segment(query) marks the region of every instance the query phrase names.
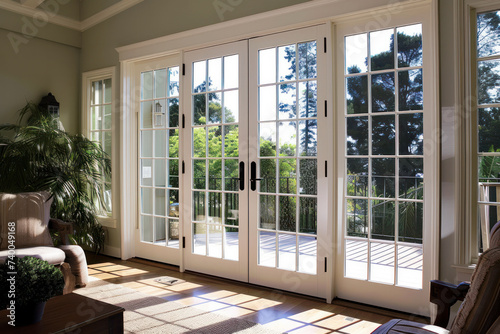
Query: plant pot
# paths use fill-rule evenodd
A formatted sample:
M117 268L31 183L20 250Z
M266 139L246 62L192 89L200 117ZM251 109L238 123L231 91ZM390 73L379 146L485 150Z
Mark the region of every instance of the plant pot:
M31 305L20 306L16 308L16 326L24 326L36 323L41 321L43 315L46 302L42 302Z

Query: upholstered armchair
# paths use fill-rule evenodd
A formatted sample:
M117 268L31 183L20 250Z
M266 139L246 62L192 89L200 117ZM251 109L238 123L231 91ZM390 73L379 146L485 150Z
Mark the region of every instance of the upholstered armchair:
M0 263L4 263L8 255L13 253L18 257L31 256L39 258L60 267L65 277L65 286L64 293L70 293L76 286L83 287L88 283L88 270L84 251L79 245L69 245L67 236L73 232L72 224L63 222L59 220L50 218L50 207L53 201L48 192L35 192L33 193L7 194L0 194ZM56 230L61 240L62 245L55 247L48 228Z
M490 248L480 256L470 283L464 282L457 285L450 284L439 281L431 281L431 292L430 301L438 306L437 316L434 325L429 325L397 319L392 320L381 326L373 332L379 334L383 333L400 334L408 333L419 334L443 333L458 334L493 334L500 333L500 221L492 229L490 237ZM463 301L449 331L445 329L449 321L450 309L458 299Z

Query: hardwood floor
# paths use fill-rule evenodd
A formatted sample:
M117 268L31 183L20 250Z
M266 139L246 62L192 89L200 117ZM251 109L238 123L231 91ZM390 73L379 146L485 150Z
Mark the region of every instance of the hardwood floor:
M177 267L161 264L140 259L133 259L125 261L109 257L87 253L87 259L90 276L131 288L150 295L227 316L243 318L263 325L271 329L294 334L305 333L370 333L381 324L393 318L398 318L428 323L428 319L339 300L335 300L332 304L327 304L323 300L209 276L193 273L180 273ZM167 276L185 281L171 286L156 282L155 278Z

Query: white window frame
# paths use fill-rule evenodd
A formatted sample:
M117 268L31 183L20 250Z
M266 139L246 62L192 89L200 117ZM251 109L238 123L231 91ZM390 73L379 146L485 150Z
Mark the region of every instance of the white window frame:
M116 134L116 119L117 109L116 96L118 82L116 80L116 66L110 67L82 73L82 134L90 139L91 125L91 119L90 106L92 82L107 79L111 79L112 85L112 97L111 101L112 117L111 135L112 139L111 148L112 146L111 163L112 167L111 174L111 194L112 212L106 216L98 216L98 220L103 226L111 228L117 228L116 223L117 207L118 201L116 197L118 184L116 176L116 147L117 141L115 136Z

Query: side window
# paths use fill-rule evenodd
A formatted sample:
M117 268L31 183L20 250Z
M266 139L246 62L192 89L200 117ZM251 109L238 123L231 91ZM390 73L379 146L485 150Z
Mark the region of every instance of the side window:
M83 73L83 133L90 139L95 142L100 144L111 160L113 166L113 122L114 106L113 85L114 67L99 71ZM104 199L104 203L97 203L101 223L106 226L114 227L113 214L113 185L112 174L103 178Z
M476 17L476 35L475 52L476 58L473 67L476 71L477 107L475 111L477 117L472 118L477 131L477 143L472 144L472 149L476 151L477 162L478 202L478 229L479 233L478 248L479 254L489 248L489 233L491 228L500 218L499 204L500 200L500 10L478 13Z

